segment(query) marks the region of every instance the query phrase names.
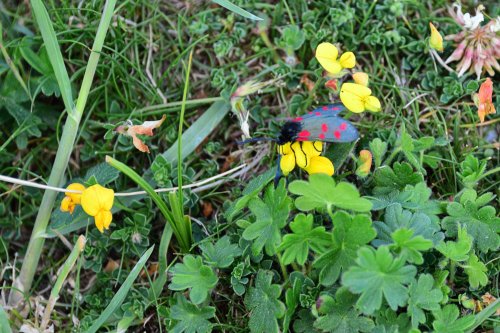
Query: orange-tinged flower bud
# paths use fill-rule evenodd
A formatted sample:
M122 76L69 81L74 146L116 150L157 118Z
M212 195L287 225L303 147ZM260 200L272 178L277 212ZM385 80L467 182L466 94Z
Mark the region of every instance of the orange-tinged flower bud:
M367 176L370 172L371 167L372 163L372 155L370 151L368 150L364 150L360 151L358 163L358 167L356 171L356 175L363 178Z
M491 114L495 114L496 112L494 105L492 101L493 89L493 83L491 79L487 78L481 85L478 92L477 96L478 116L483 123L486 115Z
M369 80L369 75L363 72L357 72L352 75L352 76L355 83L365 86L368 86Z

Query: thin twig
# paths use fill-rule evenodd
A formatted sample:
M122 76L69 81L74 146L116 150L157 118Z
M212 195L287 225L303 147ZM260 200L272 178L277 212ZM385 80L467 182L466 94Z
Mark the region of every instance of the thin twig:
M440 65L451 73L455 73L455 70L454 70L447 65L446 64L439 55L434 49L431 49L430 52L433 57L438 61Z
M167 103L167 99L161 91L157 85L150 71L151 62L153 49L153 44L152 37L153 37L151 25L149 25L149 34L148 51L148 55L146 63L146 74L152 85L156 90L158 94L161 98L164 104Z

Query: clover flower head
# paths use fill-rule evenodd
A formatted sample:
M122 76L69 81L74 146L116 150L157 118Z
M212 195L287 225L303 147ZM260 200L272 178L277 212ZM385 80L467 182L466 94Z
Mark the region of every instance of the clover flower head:
M317 46L315 56L318 61L323 68L328 72L329 76L336 77L342 77L345 73L345 69L349 69L354 67L356 63L356 59L353 52L346 52L341 55L339 59L337 59L338 55L338 50L336 46L330 43L322 43Z
M371 95L371 89L363 85L355 83L343 83L340 90L340 98L345 107L352 112L356 113L360 113L366 110L374 112L379 112L381 109L381 104L378 98Z
M60 207L61 211L65 212L69 212L71 215L74 211L75 207L81 203L81 199L82 193L65 192L65 198L61 201L61 205ZM78 191L82 192L85 190L85 186L79 183L72 183L66 188L67 190Z
M463 14L460 4L455 4L449 10L450 14L462 28L462 31L456 34L446 36L445 39L454 41L457 44L456 49L445 62L447 64L454 61L460 61L457 65L458 77L464 75L467 71L476 73L478 79L485 70L491 76L495 76L495 70L500 71L500 65L498 61L500 58L500 37L497 32L500 31L500 18L493 19L484 25L480 25L484 20L484 16L482 12L485 6L479 5L476 10L476 15L472 16L469 13Z
M89 215L94 217L96 226L101 233L106 229L108 229L112 219L111 209L114 201L114 191L106 188L98 184L95 184L86 189L81 196L81 204L84 211Z
M280 155L280 168L283 174L286 176L297 166L305 170L308 174L323 173L332 176L334 173L334 167L331 161L327 158L320 155L323 148L323 143L319 141L311 142L313 141L298 141L293 143L289 142L278 146L278 152Z

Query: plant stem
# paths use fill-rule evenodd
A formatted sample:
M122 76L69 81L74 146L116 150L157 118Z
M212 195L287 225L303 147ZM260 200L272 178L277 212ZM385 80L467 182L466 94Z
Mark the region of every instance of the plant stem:
M75 110L73 108L71 97L71 86L65 83L70 81L58 81L68 115L63 131L52 170L47 185L59 187L62 182L75 141L79 125L91 86L100 54L114 9L116 0L107 0L104 8L103 13L92 48L92 52L87 65ZM22 292L26 292L30 289L43 247L44 241L44 236L56 198L58 192L50 191L45 191L32 232L19 277L13 283L13 291L19 288L20 292L11 292L9 299L9 306L17 306L22 297ZM48 13L41 0L32 0L32 6L37 9L33 11L41 30L44 43L59 51L49 58L54 69L60 71L58 78L68 76L62 61L62 55L58 46L54 30L49 18Z

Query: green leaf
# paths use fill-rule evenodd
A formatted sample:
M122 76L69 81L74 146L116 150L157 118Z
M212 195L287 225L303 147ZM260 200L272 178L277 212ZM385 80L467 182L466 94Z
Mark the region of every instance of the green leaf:
M435 248L440 252L447 258L456 262L468 260L469 256L468 255L472 247L472 239L469 235L466 228L461 228L459 225L457 232L457 241L442 242Z
M476 289L480 286L485 286L488 282L488 276L485 274L487 271L486 265L482 262L479 259L475 254L471 254L466 264L462 266L469 279L469 283L472 288Z
M423 274L419 276L418 281L413 281L409 288L408 313L412 319L412 324L414 328L418 328L418 324L427 322L424 310L431 311L435 311L440 309L440 303L443 298L443 294L439 288L434 288L434 278L429 274Z
M244 301L245 305L250 312L249 328L252 333L279 333L279 328L277 320L283 316L285 312L285 305L278 299L281 293L281 289L279 285L272 284L273 273L269 271L259 270L255 282L255 287L250 287Z
M416 172L412 169L411 165L405 162L401 163L395 162L393 168L386 166L379 167L375 173L374 177L376 185L373 192L378 195L383 194L387 194L395 190L402 191L406 185L415 185L423 181L423 177L420 172Z
M6 313L1 305L0 306L0 333L12 333L12 332L8 318Z
M271 169L266 172L256 177L249 182L243 191L241 197L231 204L224 214L229 221L232 221L235 215L242 210L247 206L249 201L257 196L268 183L273 179L275 174L275 170Z
M320 226L313 228L314 215L310 215L298 214L290 224L290 228L293 232L293 234L288 234L284 236L281 245L279 246L278 251L284 251L282 258L282 262L286 265L290 264L294 261L303 266L311 249L315 252L318 253L324 252L324 250L330 243L330 234L326 232L324 227Z
M433 323L434 333L462 333L466 330L474 325L474 316L470 315L464 316L459 319L459 311L458 307L452 304L448 304L444 308L434 311L433 313L435 320Z
M456 236L458 225L466 226L468 232L473 238L475 247L482 252L487 252L490 250L496 250L500 245L500 218L496 216L496 209L492 206L484 206L492 196L487 194L477 198L477 193L473 190L465 190L460 198L460 202L452 202L448 204L447 209L449 216L445 217L442 222L442 226L448 236Z
M390 247L392 249L397 253L401 255L404 259L410 263L414 263L420 265L424 262L423 257L420 252L427 251L433 247L432 241L428 240L421 236L413 237L414 231L412 230L403 228L398 230L391 234L391 236L394 242Z
M396 203L388 207L385 212L384 218L384 222L376 221L374 222L374 226L377 231L377 239L372 242L374 246L388 245L393 243L392 233L400 229L405 229L412 230L414 237L421 236L425 239L432 241L433 244L438 245L444 238L444 234L438 230L440 230L439 225L432 222L428 216L422 213L416 213L412 214L409 210L403 210L400 204Z
M180 291L191 288L189 293L191 301L195 304L199 304L205 301L210 291L216 286L218 279L210 267L202 263L202 259L200 257L196 257L192 255L188 255L183 258L183 263L176 263L170 271L173 275L172 280L168 288L172 290Z
M332 241L330 249L318 258L313 265L321 269L319 279L321 284L328 286L336 282L342 272L354 264L357 256L356 253L360 247L370 242L376 235L376 233L372 226L371 220L368 216L362 215L357 215L353 217L345 212L339 211L333 215L332 221L334 226L332 234Z
M213 324L207 319L215 318L215 308L210 306L197 307L197 306L187 301L183 294L177 294L177 303L171 307L170 314L170 318L177 321L175 325L172 329L172 333L207 333L212 331Z
M461 181L466 188L474 188L482 177L486 170L487 162L486 160L479 161L479 159L472 155L468 154L465 159L465 160L460 163L460 171L458 174Z
M119 171L111 166L107 163L99 163L88 170L84 178L85 180L89 180L90 178L94 178L96 182L101 185L105 185L117 179L119 175Z
M206 262L216 267L221 268L225 268L230 266L233 262L235 257L241 256L241 250L237 244L231 244L228 236L224 236L217 241L215 245L211 242L207 242L203 243L199 246L203 253Z
M383 158L387 151L388 144L380 139L376 138L370 142L369 145L370 150L373 156L375 167L376 168L380 167Z
M341 333L371 332L374 326L373 320L363 317L353 307L356 301L356 296L352 294L344 287L337 290L335 297L335 301L324 304L321 305L324 315L319 317L314 323L314 327L324 332Z
M371 202L365 198L361 198L358 190L351 183L341 182L336 185L332 177L324 174L314 174L309 176L309 182L299 180L292 182L289 186L290 192L301 196L294 201L297 208L303 211L307 211L319 208L324 208L334 206L343 209L359 212L368 212L372 207Z
M263 19L239 7L227 0L212 0L212 1L229 10L243 17L253 20L258 21L262 21Z
M143 268L153 251L155 245L153 245L144 253L134 267L125 280L122 285L115 294L105 309L101 313L90 328L85 331L85 333L93 333L97 331L119 308L125 299L135 280Z
M256 254L260 253L264 247L267 254L271 256L276 253L276 249L281 242L281 230L286 224L290 210L291 200L287 195L286 189L283 180L275 190L274 185L268 186L264 196L264 200L257 198L252 199L249 204L249 208L257 220L246 228L243 233L243 238L247 240L253 240L252 248L252 252Z
M400 257L394 259L387 246L381 246L376 251L368 247L363 247L358 250L358 257L356 260L356 266L352 266L342 277L342 284L348 287L351 292L362 295L357 301L357 305L364 314L372 314L381 307L383 296L393 311L405 305L408 298L408 290L406 285L413 281L416 273L416 267L409 265L405 265L405 260Z
M377 211L384 209L395 204L399 204L402 205L410 200L413 194L408 191L401 192L397 191L392 192L385 195L379 195L375 197L369 197L373 205L372 210Z

